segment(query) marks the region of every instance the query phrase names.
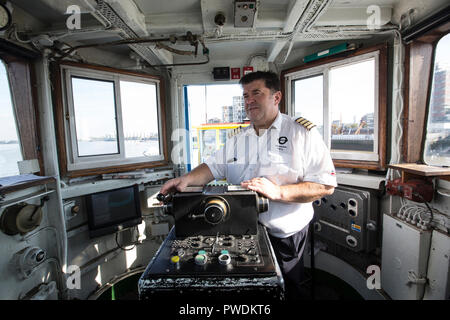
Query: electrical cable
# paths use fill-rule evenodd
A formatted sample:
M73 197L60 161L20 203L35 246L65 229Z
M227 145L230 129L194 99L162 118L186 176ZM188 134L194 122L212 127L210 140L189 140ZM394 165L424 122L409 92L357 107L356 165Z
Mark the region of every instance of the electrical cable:
M398 29L390 30L390 32L394 32L395 38L394 48L397 54L394 58L395 69L394 72L397 72L398 77L397 78L398 80L397 87L394 93L395 95L395 101L393 98L393 109L396 105L397 109L396 119L393 119L396 125L397 131L392 134L397 134L397 139L396 139L394 148L391 148L392 155L390 163L399 163L401 156L399 151L401 143L403 136L403 129L401 121L402 117L404 103L402 94L404 78L402 66L403 61L403 54L404 56L402 37ZM386 175L386 179L389 180L389 179L393 180L393 170L389 168Z
M433 212L431 208L427 202L426 201L424 202L430 213L430 221L428 223L431 227L431 224L434 218Z
M18 34L17 25L16 23L13 23L11 27L11 31L17 41L21 43L26 44L31 43L32 41L31 39L27 40L21 40Z
M118 241L118 236L119 232L116 232L115 239L117 246L121 249L125 251L129 251L135 249L136 246L138 242L137 241L133 243L132 242L133 246L132 248L128 248L128 249L121 246ZM137 226L136 226L132 229L136 229L136 231L138 231L137 228Z

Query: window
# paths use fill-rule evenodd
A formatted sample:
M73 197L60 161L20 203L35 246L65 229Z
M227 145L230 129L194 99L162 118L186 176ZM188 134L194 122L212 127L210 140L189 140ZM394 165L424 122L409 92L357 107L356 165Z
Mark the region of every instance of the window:
M121 170L130 170L158 165L166 161L164 123L162 116L163 110L160 100L161 81L157 77L142 75L106 68L80 67L72 65L61 65L61 79L65 89L63 123L64 121L64 144L67 154L67 169L70 176L110 172ZM84 171L95 168L107 169L107 171Z
M450 59L449 55L450 49L450 34L448 34L440 39L437 44L435 49L434 68L433 72L431 92L428 109L428 118L424 152L424 162L429 165L442 166L450 166Z
M238 84L221 84L217 85L190 85L185 87L189 114L190 150L190 158L191 168L195 168L199 164L203 162L218 149L224 145L228 136L237 128L249 125L249 121L246 116L242 94L242 87Z
M318 61L312 64L288 70L282 73L282 78L285 82L285 100L287 113L297 117L303 117L315 123L330 151L336 166L374 169L378 170L384 169L385 147L385 118L386 100L379 98L385 94L386 81L380 80L386 76L385 55L385 47L378 47L354 53L350 56L345 58L330 58Z
M335 154L335 159L370 160L378 161L377 148L377 137L375 133L377 120L377 101L375 95L376 88L375 83L375 68L377 56L364 60L331 68L329 69L329 106L331 114L331 149Z
M0 59L0 177L19 175L19 170L17 164L18 161L22 161L23 159L14 111L11 94L11 89L10 87L6 69L4 63Z
M36 53L27 50L9 43L2 43L2 47L0 51L0 177L16 175L20 173L18 162L25 160L37 160L39 167L39 171L34 173L44 175L44 167L41 152L39 133L39 127L37 123L37 110L35 102L36 90L35 77L32 66L32 61L37 57Z
M296 118L301 117L301 116L316 124L319 131L324 137L324 132L323 123L324 119L323 82L323 74L313 76L295 80L293 82L293 96L294 114Z

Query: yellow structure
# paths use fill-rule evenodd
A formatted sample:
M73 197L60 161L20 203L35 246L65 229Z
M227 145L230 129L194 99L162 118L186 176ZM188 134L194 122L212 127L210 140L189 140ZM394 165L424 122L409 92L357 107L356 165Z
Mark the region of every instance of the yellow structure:
M238 123L232 122L234 123L218 123L202 124L198 126L193 126L197 133L197 138L199 150L198 151L198 158L200 164L215 151L221 148L225 143L227 138L229 138L240 131L240 129L249 126L251 122L244 122Z

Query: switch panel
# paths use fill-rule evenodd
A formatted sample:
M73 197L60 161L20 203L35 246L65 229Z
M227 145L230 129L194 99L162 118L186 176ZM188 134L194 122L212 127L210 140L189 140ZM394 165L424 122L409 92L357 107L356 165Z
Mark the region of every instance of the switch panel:
M255 17L256 9L256 1L240 1L236 0L235 2L234 19L234 26L237 27L245 27L249 28L253 27Z
M345 247L355 252L365 251L368 252L376 248L377 210L378 205L376 196L367 191L339 186L335 190L333 194L316 201L313 204L315 212L315 223L314 221L315 234L320 238L324 238L337 244Z

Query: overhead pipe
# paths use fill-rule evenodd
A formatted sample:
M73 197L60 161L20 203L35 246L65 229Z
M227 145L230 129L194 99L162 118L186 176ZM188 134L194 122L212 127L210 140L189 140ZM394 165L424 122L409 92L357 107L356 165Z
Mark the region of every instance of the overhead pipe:
M72 47L68 49L62 49L63 55L58 59L62 59L69 55L76 50L80 49L89 48L108 46L122 45L127 44L136 44L143 43L156 42L167 41L171 40L168 38L148 39L144 38L134 38L130 39L118 40L104 43L100 43L84 45L80 45Z
M201 65L206 64L210 62L209 54L205 54L206 58L206 61L198 62L186 63L182 63L166 64L154 65L150 65L153 67L167 67L180 66L184 66Z
M169 41L175 44L178 38L174 36L163 38L136 38L120 40L112 41L103 43L99 43L83 45L76 46L61 50L63 53L59 59L63 59L65 57L69 55L76 50L86 48L90 48L108 46L112 46L128 44L135 44L155 42L157 43L157 47L182 55L196 55L197 53L198 42L201 42L205 50L206 48L203 41L198 35L194 35L189 31L180 38L181 41L187 41L195 47L195 52L189 51L178 50L165 45L160 42L165 41Z

